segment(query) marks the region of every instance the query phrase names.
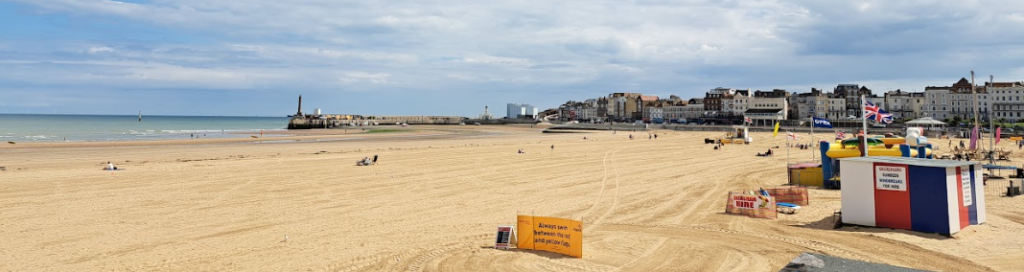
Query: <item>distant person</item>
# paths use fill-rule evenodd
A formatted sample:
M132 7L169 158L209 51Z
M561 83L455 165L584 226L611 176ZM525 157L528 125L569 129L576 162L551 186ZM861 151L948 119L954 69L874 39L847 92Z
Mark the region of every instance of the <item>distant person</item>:
M961 140L959 144L961 148L965 148L965 145L963 140Z
M631 133L629 136L630 141L631 140L633 139L633 135Z
M553 151L555 147L554 145L551 145L551 150Z
M108 160L108 164L107 167L103 170L117 170L117 168L109 161Z
M656 134L653 135L655 140L656 138L657 140L658 135Z

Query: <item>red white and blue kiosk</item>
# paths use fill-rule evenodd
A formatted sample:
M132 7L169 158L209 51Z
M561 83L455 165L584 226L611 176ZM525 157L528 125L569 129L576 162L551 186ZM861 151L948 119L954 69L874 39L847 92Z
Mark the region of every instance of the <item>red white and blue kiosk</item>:
M844 224L881 227L951 235L971 225L980 224L986 222L984 194L984 185L982 181L982 165L977 162L938 160L902 157L853 157L840 159L840 173L843 178L843 183L841 188L842 220Z

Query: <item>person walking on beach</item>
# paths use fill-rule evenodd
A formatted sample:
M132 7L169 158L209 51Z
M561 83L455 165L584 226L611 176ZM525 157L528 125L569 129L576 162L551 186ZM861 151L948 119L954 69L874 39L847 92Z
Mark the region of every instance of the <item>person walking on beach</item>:
M656 138L657 140L658 135L656 134L653 135L655 140Z
M551 150L553 151L555 147L554 145L551 145Z
M629 136L630 141L631 140L633 139L633 135L631 133Z

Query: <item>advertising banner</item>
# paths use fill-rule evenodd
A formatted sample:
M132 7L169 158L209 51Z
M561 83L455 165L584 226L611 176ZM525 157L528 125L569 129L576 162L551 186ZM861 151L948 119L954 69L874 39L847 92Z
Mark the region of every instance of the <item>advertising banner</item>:
M824 118L812 117L813 119L813 127L829 128L833 128L829 120L828 120Z
M762 195L750 194L742 192L730 192L728 198L726 213L733 214L740 214L760 218L777 218L777 214L776 203L773 197L766 197Z
M582 258L582 222L575 220L550 217L540 217L520 215L518 219L519 233L518 231L519 248L541 250L558 253L578 258Z

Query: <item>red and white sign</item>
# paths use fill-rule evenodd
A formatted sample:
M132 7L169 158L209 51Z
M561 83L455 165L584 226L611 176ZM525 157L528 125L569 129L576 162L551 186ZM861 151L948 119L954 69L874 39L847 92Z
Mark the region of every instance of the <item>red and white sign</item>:
M973 199L971 191L972 186L971 185L971 178L970 167L959 167L961 172L961 183L963 199L963 203L965 207L973 205Z
M875 165L875 184L877 190L902 191L907 191L907 166L881 165Z
M733 202L734 207L742 209L750 209L763 208L762 206L765 202L760 196L750 195L737 195L733 197Z

